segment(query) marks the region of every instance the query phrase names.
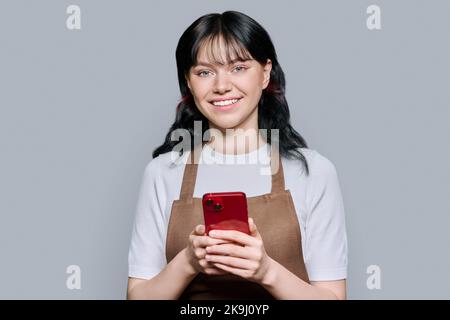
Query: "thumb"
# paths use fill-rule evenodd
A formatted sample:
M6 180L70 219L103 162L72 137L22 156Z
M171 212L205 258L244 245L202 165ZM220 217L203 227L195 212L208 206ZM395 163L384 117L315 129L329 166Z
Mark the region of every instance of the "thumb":
M196 233L201 235L205 233L205 229L204 225L200 224L201 225L197 225L195 229L195 231Z
M254 222L253 218L249 218L248 220L249 222L249 226L250 232L252 236L257 237L259 236L259 232L258 231L255 223Z

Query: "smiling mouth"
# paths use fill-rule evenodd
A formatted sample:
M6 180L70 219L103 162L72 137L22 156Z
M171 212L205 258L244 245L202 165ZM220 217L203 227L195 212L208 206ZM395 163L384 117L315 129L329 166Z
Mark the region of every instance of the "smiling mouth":
M234 99L222 101L212 102L210 102L212 105L218 108L228 108L235 105L240 101L243 99L241 98L237 99Z

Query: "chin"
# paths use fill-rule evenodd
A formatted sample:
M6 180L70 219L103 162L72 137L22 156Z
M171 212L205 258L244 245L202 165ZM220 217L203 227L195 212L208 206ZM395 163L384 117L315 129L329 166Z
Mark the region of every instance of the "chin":
M227 129L233 128L237 127L240 123L240 119L228 119L230 120L221 119L217 121L214 118L212 121L218 128Z

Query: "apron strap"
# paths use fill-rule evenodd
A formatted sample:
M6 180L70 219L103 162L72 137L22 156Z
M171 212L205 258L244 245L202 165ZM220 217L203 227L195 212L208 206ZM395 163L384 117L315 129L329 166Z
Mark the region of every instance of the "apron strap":
M190 152L187 162L185 166L182 184L180 194L180 200L190 200L193 196L195 185L197 175L198 163L199 159L204 143L203 141L194 147L194 152ZM194 159L196 161L191 161Z
M273 155L271 155L271 160L270 160L272 177L271 192L272 193L277 192L281 192L285 190L285 184L283 168L281 158L278 152L274 151ZM270 146L271 151L272 153L272 149ZM275 169L276 171L274 175L274 173Z
M182 184L180 194L180 200L188 200L193 198L194 189L197 175L198 165L199 160L202 150L204 142L195 146L194 151L190 152L184 171ZM282 162L279 154L276 150L270 160L272 176L271 187L271 193L277 192L281 192L285 190L285 183ZM192 161L193 157L194 155L194 162ZM273 149L269 146L268 146L271 150ZM275 161L271 160L275 159ZM275 169L276 171L274 175Z

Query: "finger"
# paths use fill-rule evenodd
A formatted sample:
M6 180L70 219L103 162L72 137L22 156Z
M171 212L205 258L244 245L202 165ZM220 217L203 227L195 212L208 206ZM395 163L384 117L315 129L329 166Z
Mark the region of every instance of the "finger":
M204 269L206 274L211 275L223 275L228 274L228 272L224 270L217 268L213 266L214 267Z
M213 264L212 263L208 261L203 258L204 259L200 259L199 258L198 263L203 269L204 270L208 268L215 268Z
M207 242L207 246L217 245L226 244L232 243L232 241L221 239L216 239L209 237L207 238L209 238Z
M253 218L249 218L249 223L248 221L249 225L250 233L253 237L257 237L259 232L258 231L255 223L254 222Z
M212 230L210 233L210 237L218 239L228 240L230 241L234 241L240 244L250 246L256 246L257 244L257 239L256 239L252 236L242 232L234 230Z
M199 235L204 235L205 233L205 229L204 225L200 224L196 226L195 229L195 233Z
M199 259L200 259L204 258L206 254L206 250L203 248L198 247L194 250L195 256Z
M203 247L221 244L228 243L232 242L231 241L222 239L216 239L206 236L197 236L197 240L194 241L195 245L199 247Z
M256 262L251 260L233 257L229 256L213 255L207 255L206 254L205 259L208 263L218 263L226 265L232 267L247 270L252 270L256 268Z
M245 278L247 277L248 273L246 270L239 269L237 268L233 268L229 266L222 264L218 263L214 263L214 266L219 269L226 271L229 273Z
M206 254L213 254L218 255L231 256L240 258L253 260L257 260L257 257L253 250L249 250L248 246L247 248L234 244L222 244L220 245L207 246L205 249Z
M202 258L198 260L198 264L203 268L210 268L214 267L210 262L203 258Z
M251 232L255 231L256 227L254 223L254 222L253 218L249 217L251 218L248 218L249 227Z

